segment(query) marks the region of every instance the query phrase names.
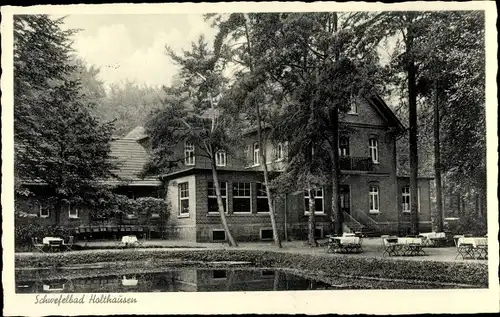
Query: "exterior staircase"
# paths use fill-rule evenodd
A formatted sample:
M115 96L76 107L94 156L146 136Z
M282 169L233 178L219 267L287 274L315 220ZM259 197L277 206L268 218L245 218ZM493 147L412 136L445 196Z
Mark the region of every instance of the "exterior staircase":
M371 217L368 225L368 221L364 223L361 222L352 217L349 213L344 212L343 217L344 215L344 232L360 232L364 236L369 237L380 236L381 232L379 227L379 223L375 222Z

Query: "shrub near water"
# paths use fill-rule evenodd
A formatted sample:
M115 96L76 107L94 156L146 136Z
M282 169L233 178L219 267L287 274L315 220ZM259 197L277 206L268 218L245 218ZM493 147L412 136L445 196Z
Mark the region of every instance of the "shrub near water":
M124 251L78 252L49 254L17 255L15 259L16 267L44 267L56 265L61 266L72 264L145 260L179 259L193 261L244 261L249 262L256 266L287 268L323 273L329 275L344 275L394 279L413 280L433 282L468 284L486 288L488 284L488 265L481 263L445 262L404 260L373 258L357 258L346 256L329 256L296 254L280 252L249 250L193 250L189 251L169 250L153 250L146 252L134 250L122 250Z

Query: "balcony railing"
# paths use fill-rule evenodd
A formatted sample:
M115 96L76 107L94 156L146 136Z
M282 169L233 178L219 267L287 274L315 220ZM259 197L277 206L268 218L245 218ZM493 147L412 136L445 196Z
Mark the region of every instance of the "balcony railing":
M371 158L369 157L347 157L343 156L345 157L340 157L339 162L339 166L341 170L360 171L373 171L373 163Z

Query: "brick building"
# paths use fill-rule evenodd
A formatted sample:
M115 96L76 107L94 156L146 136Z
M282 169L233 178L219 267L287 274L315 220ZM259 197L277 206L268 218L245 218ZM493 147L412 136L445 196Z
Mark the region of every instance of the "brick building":
M410 201L409 178L397 175L396 140L405 128L381 98L375 96L358 100L351 104L351 110L341 118L341 125L350 133L341 135L339 140L340 164L340 204L344 217L344 230L365 231L375 233L404 233L409 229ZM134 198L144 196L163 197L171 203L172 212L164 233L168 238L202 242L226 240L218 212L209 160L192 144L178 144L174 150L184 160L176 170L156 178L142 179L137 176L147 159L148 138L140 126L124 138L113 141L112 152L122 163L119 175L127 182L115 183L116 191ZM217 166L228 223L236 241L272 240L272 233L256 132L249 131L245 136L243 150L230 156L223 152L217 154ZM159 228L154 219L145 219L140 215L125 215L119 219L98 223L92 221L83 207L68 208L67 215L61 218L62 224L76 228L81 232L107 232L126 233ZM290 193L275 199L276 220L282 238L303 239L307 236L308 202L307 194ZM332 231L331 202L331 189L327 185L315 194L316 235L321 238ZM418 178L418 205L421 230L429 230L431 226L430 203L430 178ZM274 144L269 140L265 145L266 160L270 171L282 171L287 159L286 144ZM19 199L31 210L38 209L41 220L53 224L54 220L50 212L37 205L36 200ZM34 191L43 196L43 186L35 186Z
M409 229L410 200L409 191L409 177L398 177L396 166L396 139L405 128L381 98L376 97L361 99L352 104L351 109L342 119L341 123L350 133L341 136L339 144L341 177L340 181L341 187L340 204L345 220L344 230L361 230L376 233L402 233ZM218 214L215 193L209 162L192 144L179 144L176 151L184 156L184 164L174 172L159 177L168 188L166 197L172 204L173 214L167 231L172 238L201 241L212 241L225 240L225 235ZM217 167L229 226L236 240L243 241L273 239L263 178L256 133L251 131L246 134L242 154L231 157L222 152L217 154ZM276 218L281 237L303 239L307 235L308 195L291 193L275 199ZM317 236L322 237L332 231L331 210L331 190L326 186L315 196ZM430 178L419 178L418 183L419 219L422 230L430 230ZM286 163L286 144L274 144L269 140L265 145L266 161L270 171L281 171Z

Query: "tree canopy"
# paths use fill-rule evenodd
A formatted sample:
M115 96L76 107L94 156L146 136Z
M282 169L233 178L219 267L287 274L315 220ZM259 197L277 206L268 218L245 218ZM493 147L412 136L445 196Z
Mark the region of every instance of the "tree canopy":
M72 61L70 36L74 31L64 31L60 28L64 20L54 20L44 15L15 15L14 20L14 126L15 152L15 172L18 180L24 183L35 182L46 184L56 206L73 203L96 205L109 193L100 181L113 177L111 170L116 167L110 155L110 143L113 127L110 123L102 123L89 112L93 104L85 97L81 87L81 81L74 76L78 66Z

